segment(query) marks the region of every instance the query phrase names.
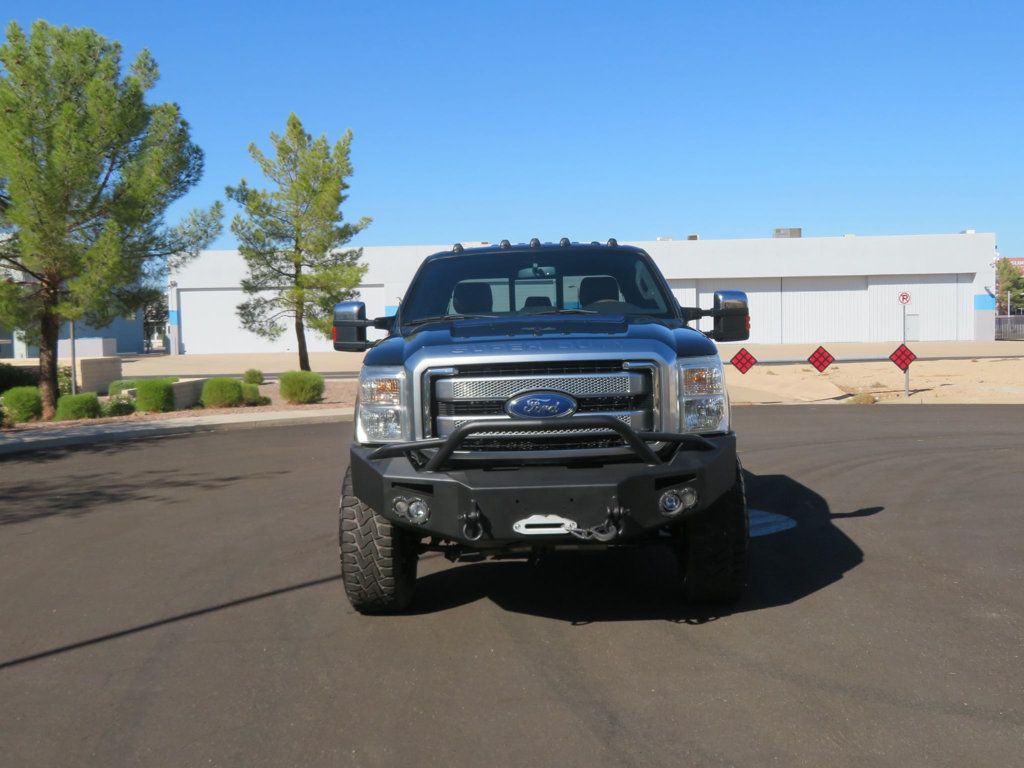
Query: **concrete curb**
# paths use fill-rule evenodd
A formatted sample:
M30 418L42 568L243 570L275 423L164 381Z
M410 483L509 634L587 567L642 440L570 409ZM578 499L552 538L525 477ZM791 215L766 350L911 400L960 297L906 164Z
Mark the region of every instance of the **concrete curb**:
M195 416L132 424L122 422L92 425L80 425L63 428L57 427L0 435L0 456L11 455L49 449L188 433L339 422L351 420L354 410L352 406L308 411L280 411L261 414L233 414L210 416Z

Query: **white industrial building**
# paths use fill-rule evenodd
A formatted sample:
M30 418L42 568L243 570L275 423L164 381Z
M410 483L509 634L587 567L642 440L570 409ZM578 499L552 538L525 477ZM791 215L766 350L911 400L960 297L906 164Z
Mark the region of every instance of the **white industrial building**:
M902 309L897 298L902 291L912 295L907 310L908 340L992 340L994 327L993 262L997 256L995 234L968 231L958 234L894 236L788 237L735 240L665 239L631 242L652 254L682 306L710 306L715 289L746 290L751 303L752 343L807 343L893 341L902 338ZM296 342L290 328L274 343L242 329L234 309L245 298L239 286L246 267L238 251L206 251L172 277L169 288L171 353L184 354L239 352L294 351ZM363 255L368 268L360 293L369 317L393 314L423 257L451 246L437 245L364 247ZM310 351L331 349L330 342L314 332L307 332Z

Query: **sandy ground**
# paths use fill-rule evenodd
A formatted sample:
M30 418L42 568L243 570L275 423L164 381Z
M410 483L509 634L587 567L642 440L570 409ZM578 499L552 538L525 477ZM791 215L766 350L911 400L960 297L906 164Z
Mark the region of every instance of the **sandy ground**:
M848 402L854 394L870 394L880 402L908 402L904 396L904 374L890 362L833 364L823 375L808 365L758 365L744 375L727 365L727 382L734 403ZM1024 404L1024 357L928 361L915 361L910 368L910 401L917 403L956 403Z

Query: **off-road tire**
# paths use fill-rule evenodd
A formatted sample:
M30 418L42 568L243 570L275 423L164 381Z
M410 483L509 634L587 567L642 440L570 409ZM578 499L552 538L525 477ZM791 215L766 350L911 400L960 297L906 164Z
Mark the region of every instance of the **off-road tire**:
M735 485L708 508L694 514L685 520L682 532L684 537L679 553L684 575L684 591L687 602L709 604L727 604L736 602L742 595L747 579L749 543L749 522L742 468L737 460L737 475Z
M416 577L418 538L395 526L354 495L350 468L345 475L339 509L339 538L342 581L350 604L361 613L384 613L402 611L408 607L413 597Z

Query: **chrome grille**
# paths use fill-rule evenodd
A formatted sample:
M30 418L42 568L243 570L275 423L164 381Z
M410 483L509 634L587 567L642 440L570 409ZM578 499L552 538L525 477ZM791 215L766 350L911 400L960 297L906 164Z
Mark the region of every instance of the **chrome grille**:
M607 436L608 445L621 445L622 441L611 430L592 429L550 430L535 432L513 429L516 420L505 414L504 407L507 400L521 393L535 391L558 391L574 396L579 406L578 415L607 415L617 418L638 431L655 429L653 366L646 370L625 370L624 361L600 361L601 367L588 372L572 363L552 362L548 372L543 363L533 362L522 365L504 364L500 372L494 369L476 370L472 367L460 368L451 375L434 376L429 369L423 379L430 408L424 412L424 433L445 438L463 424L482 421L495 423L495 432L477 433L462 446L466 450L481 450L496 438L513 445L519 440L523 449L528 449L535 441L526 438L581 437ZM573 448L572 440L560 442L560 447Z
M447 378L436 382L436 397L438 401L483 400L506 400L522 392L545 390L564 392L576 397L641 394L647 392L646 376L640 373L623 371L615 374L570 374L554 376L524 376Z

